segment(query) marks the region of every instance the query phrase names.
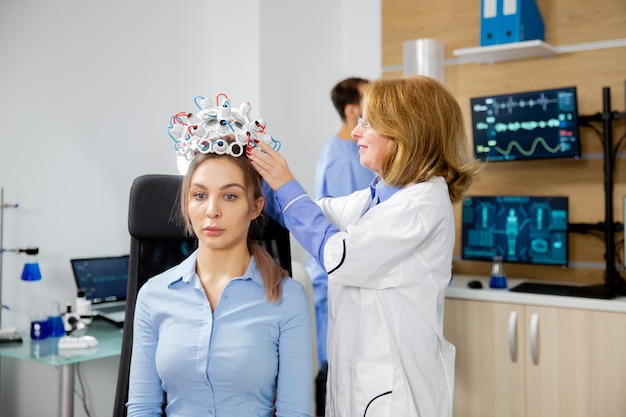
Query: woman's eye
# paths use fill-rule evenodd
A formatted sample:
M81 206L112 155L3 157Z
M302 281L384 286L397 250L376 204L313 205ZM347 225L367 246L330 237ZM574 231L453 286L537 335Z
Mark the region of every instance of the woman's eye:
M234 194L226 194L225 197L225 199L229 201L236 200L237 198L238 197Z
M194 198L200 200L205 198L205 194L200 192L195 192L193 195Z

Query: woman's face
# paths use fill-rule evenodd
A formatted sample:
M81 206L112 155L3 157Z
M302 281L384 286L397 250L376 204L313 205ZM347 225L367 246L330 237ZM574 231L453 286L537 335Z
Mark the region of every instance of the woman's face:
M250 222L260 214L264 202L262 198L252 203L249 200L243 172L233 161L226 157L208 159L200 164L192 176L190 184L187 209L194 232L198 239L199 243L213 250L228 250L247 243L247 238Z
M357 143L359 150L361 165L381 175L383 156L386 146L390 139L381 135L372 128L367 120L366 111L364 111L363 116L359 121L351 133L352 137Z

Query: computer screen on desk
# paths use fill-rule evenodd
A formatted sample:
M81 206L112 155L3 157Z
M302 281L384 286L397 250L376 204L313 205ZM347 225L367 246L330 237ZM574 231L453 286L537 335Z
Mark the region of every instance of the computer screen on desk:
M121 256L113 256L75 259L70 260L77 288L85 290L85 298L95 304L126 300L129 263L129 255L123 255Z
M548 265L568 265L568 198L551 196L547 197L529 196L469 196L464 200L462 210L462 244L461 251L462 259L491 261L497 255L502 256L505 262Z

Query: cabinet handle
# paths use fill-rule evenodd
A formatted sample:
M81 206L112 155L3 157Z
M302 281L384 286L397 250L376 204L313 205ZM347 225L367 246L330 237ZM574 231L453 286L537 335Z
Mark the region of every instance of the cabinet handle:
M538 365L538 351L537 347L538 341L538 332L539 316L537 313L533 313L530 318L530 324L529 328L530 338L530 345L532 360L534 365Z
M508 329L509 349L512 362L516 362L517 358L517 347L516 349L517 343L516 339L517 329L517 311L511 311L509 316Z

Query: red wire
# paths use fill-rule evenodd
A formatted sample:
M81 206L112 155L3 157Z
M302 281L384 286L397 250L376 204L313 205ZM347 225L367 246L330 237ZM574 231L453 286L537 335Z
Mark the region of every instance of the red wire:
M222 96L226 98L227 100L228 98L228 96L224 93L219 93L216 97L216 106L219 106L219 100L218 100L220 96Z
M180 112L174 115L174 123L180 123L186 126L189 124L180 119L181 116L183 116L187 118L189 118L191 117L191 113L184 112Z
M257 121L255 121L256 126L260 128L258 131L262 133L266 133L265 132L266 125L262 125Z

